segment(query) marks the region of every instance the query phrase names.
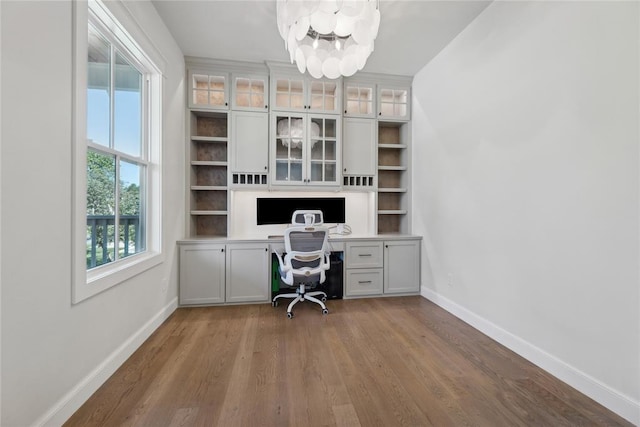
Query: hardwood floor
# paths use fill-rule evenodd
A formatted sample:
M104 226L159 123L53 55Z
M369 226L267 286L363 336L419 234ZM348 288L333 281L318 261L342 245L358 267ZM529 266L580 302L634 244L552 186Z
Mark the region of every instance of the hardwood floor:
M629 423L495 342L422 297L387 298L328 301L330 314L324 317L312 303L297 304L294 319L286 319L286 306L254 305L178 309L68 421L65 426L115 426L126 425L159 426L534 426L631 426Z

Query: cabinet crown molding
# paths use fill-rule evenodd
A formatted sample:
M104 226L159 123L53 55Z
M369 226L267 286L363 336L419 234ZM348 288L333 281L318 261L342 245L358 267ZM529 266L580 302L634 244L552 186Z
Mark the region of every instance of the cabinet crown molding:
M264 74L270 72L264 62L254 62L230 60L225 60L199 57L185 56L185 64L187 68L201 68L214 69L220 72L241 72L245 74L248 72L260 73Z

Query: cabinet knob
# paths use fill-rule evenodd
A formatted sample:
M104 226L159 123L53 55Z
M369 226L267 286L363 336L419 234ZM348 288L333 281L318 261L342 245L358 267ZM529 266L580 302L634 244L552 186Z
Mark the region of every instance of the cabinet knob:
M347 110L344 110L344 113L347 114Z
M268 108L268 104L267 106L266 104L264 108L267 109Z
M225 102L225 106L228 106L228 104L229 103Z
M224 249L221 249L221 252L224 252Z
M267 170L268 169L266 165L264 168L264 170Z
M382 114L380 111L379 113L380 117Z
M344 168L344 172L347 172L347 170L348 169Z
M388 248L390 246L386 245L385 244L385 248Z

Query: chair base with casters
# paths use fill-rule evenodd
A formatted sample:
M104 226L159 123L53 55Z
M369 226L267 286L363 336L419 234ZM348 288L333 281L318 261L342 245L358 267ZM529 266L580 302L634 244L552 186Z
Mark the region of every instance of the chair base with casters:
M305 284L300 284L295 293L286 293L275 296L272 301L272 307L278 307L278 298L295 298L290 303L287 309L287 318L293 318L293 306L299 302L304 301L311 301L321 306L323 314L328 314L328 310L324 303L327 299L326 293L321 291L306 292ZM319 300L316 296L322 296Z

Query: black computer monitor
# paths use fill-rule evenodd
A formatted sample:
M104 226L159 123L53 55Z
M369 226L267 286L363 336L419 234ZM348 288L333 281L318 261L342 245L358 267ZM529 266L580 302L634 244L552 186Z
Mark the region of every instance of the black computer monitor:
M334 197L332 198L257 198L257 225L284 224L290 224L293 212L297 210L319 210L323 212L324 223L345 223L345 197Z

